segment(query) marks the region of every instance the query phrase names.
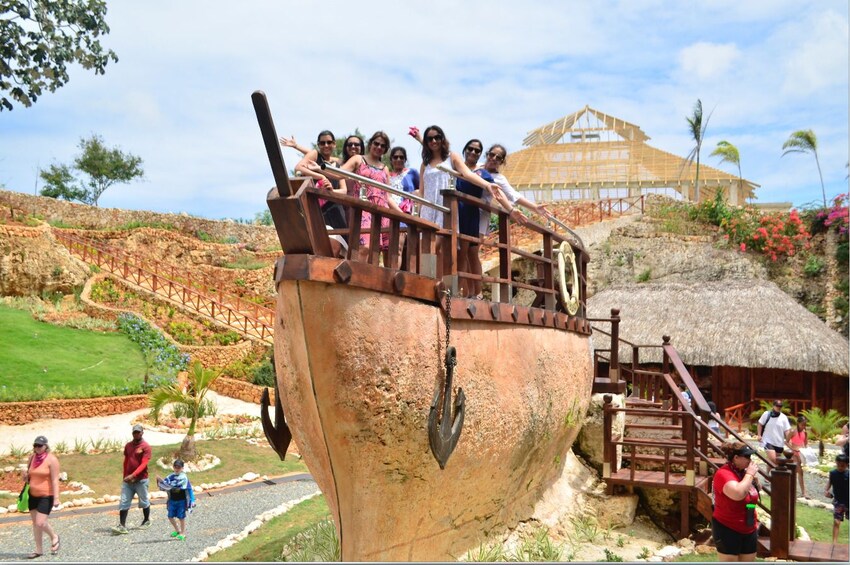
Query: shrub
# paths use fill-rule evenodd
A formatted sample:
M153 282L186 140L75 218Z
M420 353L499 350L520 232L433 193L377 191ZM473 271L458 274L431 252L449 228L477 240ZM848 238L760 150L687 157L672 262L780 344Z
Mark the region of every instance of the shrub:
M637 276L637 282L641 283L648 282L651 278L651 273L652 275L651 269L648 268L641 273Z
M252 376L252 383L256 385L271 387L274 387L276 378L274 369L268 359L264 359L256 368Z
M807 259L803 269L804 274L809 277L814 277L819 275L823 270L825 266L823 261L815 255L810 255Z
M117 324L120 330L126 333L131 340L139 345L150 368L161 371L170 377L187 368L189 356L183 353L147 322L133 314L123 313L118 316Z

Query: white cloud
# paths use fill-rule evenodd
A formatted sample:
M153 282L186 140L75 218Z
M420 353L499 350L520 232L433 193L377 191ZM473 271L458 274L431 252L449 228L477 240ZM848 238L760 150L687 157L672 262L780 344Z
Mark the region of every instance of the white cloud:
M735 44L717 44L705 42L699 42L683 48L679 54L679 64L685 73L692 74L701 80L716 79L723 76L737 61L742 54Z
M848 19L833 11L817 15L805 22L788 30L788 40L792 49L784 69L785 75L783 90L794 95L805 96L824 88L847 83L848 69Z

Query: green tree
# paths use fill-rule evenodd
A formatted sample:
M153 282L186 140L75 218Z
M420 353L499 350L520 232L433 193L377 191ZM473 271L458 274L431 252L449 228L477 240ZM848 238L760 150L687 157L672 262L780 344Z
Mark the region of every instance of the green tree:
M819 407L815 407L807 410L802 410L801 414L805 416L807 421L809 431L819 443L819 457L823 458L825 449L824 444L824 439L830 438L839 433L846 419L835 409L830 409L824 413Z
M702 145L711 115L711 113L706 117L704 116L702 103L699 98L695 105L691 116L686 117L691 135L695 142L695 146L686 159L686 164L690 164L696 162L695 190L695 202L699 202L700 197L699 184L700 154Z
M783 157L790 153L812 153L815 158L822 188L824 208L827 208L827 202L825 194L825 188L817 152L817 138L813 130L799 130L792 133L781 148L785 150L782 155Z
M110 30L105 20L107 9L105 0L2 0L0 15L0 110L13 110L13 102L30 107L45 90L53 91L69 82L67 66L78 62L84 69L93 69L96 74L104 74L108 61L118 62L116 54L111 50L104 50L100 43L100 36L108 34Z
M204 368L200 361L195 361L188 373L188 382L184 391L177 383L170 383L157 388L150 393L149 400L151 408L151 415L156 423L162 411L167 405L174 404L182 405L189 414L190 422L187 434L182 441L178 456L185 461L193 461L197 459L197 452L195 444L195 431L197 422L205 396L211 390L211 386L222 373L217 371Z
M117 183L128 183L134 179L143 177L142 158L128 153L124 153L116 148L110 149L105 146L101 137L93 134L89 139L81 138L79 145L82 152L74 161L74 168L85 174L88 178L81 183L72 175L68 166L54 164L39 173L46 186L40 191L43 196L79 201L97 206L100 197L108 188Z
M720 163L727 162L736 165L739 172L739 193L743 195L743 182L739 151L736 146L727 141L723 140L718 142L716 147L709 156L716 157L714 156L720 157Z

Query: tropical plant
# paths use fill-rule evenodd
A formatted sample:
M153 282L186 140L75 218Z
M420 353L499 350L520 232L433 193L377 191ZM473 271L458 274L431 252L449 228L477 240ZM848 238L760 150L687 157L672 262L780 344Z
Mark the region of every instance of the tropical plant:
M824 208L827 208L827 201L825 193L825 188L817 152L817 138L812 129L800 130L793 132L785 142L781 148L785 150L782 155L783 157L790 153L812 153L815 158L822 188Z
M692 116L686 117L690 133L695 143L694 147L691 151L686 159L686 164L689 165L695 161L696 162L695 189L694 198L695 202L699 202L700 195L699 188L699 180L700 158L701 147L704 139L711 113L706 117L703 112L703 105L699 98L695 104Z
M809 431L819 444L819 455L822 459L825 450L824 443L824 439L832 437L839 433L842 425L846 422L846 418L833 408L824 413L820 407L816 407L806 410L802 410L800 413L806 417Z
M151 408L151 416L155 422L158 422L159 416L164 407L171 404L178 404L186 407L190 421L187 433L182 442L177 456L185 461L193 461L197 459L198 455L195 444L195 428L206 396L215 380L221 375L221 371L206 369L199 361L195 361L188 372L188 382L185 390L175 383L168 383L153 390L150 394L149 400Z
M723 140L718 142L716 147L709 156L720 157L720 163L727 162L736 165L739 173L739 193L743 195L743 181L740 160L740 154L738 148L734 145L727 141Z

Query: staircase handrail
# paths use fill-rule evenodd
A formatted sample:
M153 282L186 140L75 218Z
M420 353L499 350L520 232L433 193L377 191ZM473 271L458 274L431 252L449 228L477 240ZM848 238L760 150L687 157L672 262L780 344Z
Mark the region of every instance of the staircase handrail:
M151 271L140 266L131 264L107 251L100 249L94 244L67 234L57 234L58 239L65 239L71 244L88 248L103 256L110 258L116 261L153 277L153 280L165 282L169 285L183 290L183 297L194 294L216 306L221 310L245 319L246 322L250 321L255 327L259 326L259 338L265 340L273 335L273 326L257 318L253 317L193 288L171 279L156 272ZM238 326L231 323L229 319L225 321L215 318L228 326L241 331L245 334L249 334L247 322L242 326ZM191 302L187 302L181 298L180 303L185 307L194 306ZM112 270L111 274L125 280L126 277L120 275ZM190 309L203 314L196 306ZM154 287L151 292L158 294ZM169 292L168 298L172 298ZM212 316L214 317L214 307Z
M211 283L218 287L225 285L232 286L231 282L206 273L200 273L201 280L197 280L198 274L193 274L186 271L182 273L176 273L179 269L173 265L156 259L141 259L128 254L119 248L92 240L73 233L79 230L51 227L55 235L64 237L82 244L87 244L100 251L110 253L118 258L123 257L141 268L152 268L158 271L159 276L170 270L170 279L195 288L210 295L218 293L211 287ZM271 311L267 304L273 304L273 300L262 296L249 294L243 295L225 292L221 295L228 297L235 297L244 302L249 302ZM252 299L261 299L262 303L257 302Z

